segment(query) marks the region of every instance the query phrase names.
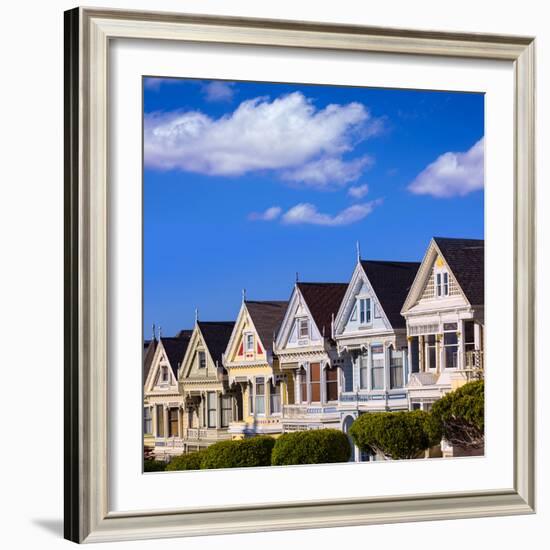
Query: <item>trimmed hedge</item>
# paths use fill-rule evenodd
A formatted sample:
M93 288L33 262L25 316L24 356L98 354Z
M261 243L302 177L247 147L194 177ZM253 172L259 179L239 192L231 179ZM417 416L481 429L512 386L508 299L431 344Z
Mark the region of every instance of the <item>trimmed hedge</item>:
M271 465L271 454L276 441L270 436L255 436L241 440L230 440L218 442L208 447L201 461L201 469L207 469L230 468L267 466Z
M434 424L430 422L430 414L421 410L409 411L373 413L366 413L360 416L352 425L349 432L354 441L359 448L371 454L378 453L392 459L405 459L416 458L423 451L439 443L441 439L441 433Z
M164 471L166 468L166 463L163 461L151 459L146 459L148 460L144 460L144 472L155 472Z
M447 394L433 404L430 414L429 430L436 434L440 434L452 445L466 448L477 449L482 448L484 444L484 417L485 413L484 398L484 380L467 383L456 390Z
M349 440L343 432L333 429L321 429L315 430L302 431L283 434L276 440L271 457L271 465L279 465L317 464L346 462L350 459L351 449Z
M201 466L201 462L207 450L205 449L187 454L180 455L175 457L170 461L166 467L166 471L200 470Z

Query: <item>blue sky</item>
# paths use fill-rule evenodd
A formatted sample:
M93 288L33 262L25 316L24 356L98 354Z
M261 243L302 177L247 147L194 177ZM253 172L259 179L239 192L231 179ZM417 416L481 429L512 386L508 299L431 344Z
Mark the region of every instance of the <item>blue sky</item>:
M348 281L356 262L356 241L360 242L362 258L420 261L431 236L484 238L483 170L484 98L482 94L285 84L144 78L144 334L148 337L154 322L166 336L193 326L195 306L202 320L233 320L238 312L243 287L249 299L288 299L297 273L301 281Z

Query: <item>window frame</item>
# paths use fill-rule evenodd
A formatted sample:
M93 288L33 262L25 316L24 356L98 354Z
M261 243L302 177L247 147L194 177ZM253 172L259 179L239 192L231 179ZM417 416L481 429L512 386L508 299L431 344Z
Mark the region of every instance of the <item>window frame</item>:
M372 306L372 301L371 297L357 297L358 307L358 321L360 325L371 325L373 317ZM361 308L364 303L364 310Z
M207 364L206 358L206 354L205 350L198 350L197 352L198 364L198 368L202 370L202 369L206 369L206 362Z
M310 326L309 320L307 317L297 318L298 326L298 340L305 339L309 339L310 337L310 329L309 324ZM306 329L306 333L304 336L302 333L302 328L304 324Z
M254 333L250 332L248 332L244 334L244 338L245 342L244 343L245 353L255 352L254 351L254 341L255 341L254 337ZM249 342L249 338L251 338L251 347L249 348L248 346Z
M217 392L213 391L210 391L205 394L207 395L206 400L206 407L207 411L206 426L208 428L217 428L217 408L218 410L217 403L218 399L217 398ZM210 401L212 395L214 400L213 403L213 407ZM214 422L211 422L211 416L213 413Z

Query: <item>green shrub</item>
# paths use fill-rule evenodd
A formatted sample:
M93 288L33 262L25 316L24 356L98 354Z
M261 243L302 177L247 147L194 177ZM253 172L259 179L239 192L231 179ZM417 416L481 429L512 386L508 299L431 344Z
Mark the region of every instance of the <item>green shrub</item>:
M193 470L197 470L201 468L201 463L207 449L202 450L173 457L166 467L166 471L174 471Z
M350 434L357 446L361 449L372 454L378 453L392 459L406 459L415 458L423 451L439 443L441 438L436 425L429 423L429 413L420 410L410 411L374 413L366 413L360 416L350 427Z
M276 440L271 459L271 464L276 465L319 464L345 462L349 460L351 452L349 440L343 432L333 429L321 429L317 430L302 431L283 434Z
M144 467L144 472L153 472L164 471L166 467L166 463L163 461L151 459L148 459L143 461Z
M201 462L201 469L234 468L245 467L268 466L271 464L271 454L275 441L272 437L266 436L254 436L254 437L238 440L221 441L212 445L206 450Z
M454 391L447 394L434 403L430 412L430 419L428 424L430 432L434 434L440 433L451 445L471 449L479 449L484 447L484 380L467 383Z

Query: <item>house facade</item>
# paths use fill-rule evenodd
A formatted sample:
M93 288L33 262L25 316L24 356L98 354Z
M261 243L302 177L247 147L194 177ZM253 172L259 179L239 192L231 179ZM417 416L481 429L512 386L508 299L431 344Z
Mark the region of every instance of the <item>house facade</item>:
M224 355L223 364L227 371L229 385L242 395L242 416L229 424L229 431L236 439L259 434L279 434L282 430L282 407L287 403L288 395L287 380L280 368L278 360L273 352L273 342L286 310L287 301L253 301L243 300L236 322Z
M232 438L228 431L229 423L242 417L242 396L239 391L233 391L229 388L227 372L222 363L222 357L234 327L234 322L206 322L197 320L179 372L178 382L179 392L182 397L184 414L183 421L183 453L196 451L222 440Z
M358 259L356 266L333 325L333 335L341 361L339 404L341 415L341 428L346 434L355 419L362 413L405 410L409 408L406 386L408 379L408 353L405 321L400 312L420 264L415 262L372 261ZM355 458L360 459L357 448Z
M148 446L152 445L155 457L159 459L168 459L183 452L183 436L184 416L183 399L178 388L178 373L192 334L191 330L182 330L174 337L160 337L156 345L144 385L144 444Z
M484 315L484 240L456 239L434 237L428 247L420 268L402 309L402 314L406 320L409 353L411 360L411 373L408 385L410 408L429 410L434 402L446 393L459 387L468 381L483 377Z
M338 365L339 361L335 343L331 336L332 319L337 312L348 285L341 283L310 283L296 282L287 309L275 342L274 352L277 358L281 372L285 374L288 388L287 403L283 405L282 430L284 432L324 428L340 428L340 413L338 407L338 397L340 390Z

